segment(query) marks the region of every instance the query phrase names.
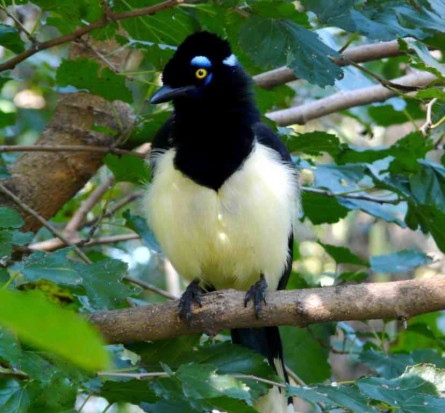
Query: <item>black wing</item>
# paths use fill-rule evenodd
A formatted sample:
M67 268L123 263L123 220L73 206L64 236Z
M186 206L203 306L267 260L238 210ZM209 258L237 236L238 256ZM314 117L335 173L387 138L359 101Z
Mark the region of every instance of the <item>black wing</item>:
M260 143L276 151L280 156L283 162L290 163L293 165L290 153L288 151L285 145L277 135L265 124L261 122L259 122L253 125L253 130L258 141Z
M294 167L291 156L285 145L273 131L264 123L258 122L253 127L256 138L258 142L276 151L280 156L283 162L291 165ZM284 270L278 285L278 290L285 289L287 283L292 269L293 253L293 232L289 233L288 252L288 259Z
M159 130L156 135L152 142L150 158L150 162L153 168L155 165L155 161L156 157L154 155L159 151L167 150L172 147L171 134L173 122L173 114L164 124Z

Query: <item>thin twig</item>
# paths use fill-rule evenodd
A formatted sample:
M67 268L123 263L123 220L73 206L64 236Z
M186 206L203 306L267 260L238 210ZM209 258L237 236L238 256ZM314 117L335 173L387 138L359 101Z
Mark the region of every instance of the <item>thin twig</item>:
M17 370L8 369L2 368L0 365L0 378L2 377L6 377L15 378L21 380L25 380L30 378L29 375L21 371Z
M431 128L432 122L432 108L436 102L437 102L438 98L433 98L426 106L426 120L424 124L420 127L420 131L425 138L428 134L428 132Z
M135 373L117 372L98 372L98 376L119 377L130 378L140 380L162 377L170 377L171 375L166 372ZM257 376L253 375L239 374L231 374L231 376L238 379L253 380L281 388L286 389L286 384L274 381Z
M153 285L145 282L136 278L129 276L125 276L124 279L147 290L151 291L164 297L171 300L175 300L179 298L178 297L172 294Z
M395 205L401 202L399 199L385 199L371 196L367 195L357 195L349 193L333 193L332 191L323 189L308 187L302 187L301 189L306 192L310 192L319 194L332 197L340 197L368 201L383 204L391 204Z
M102 219L108 218L112 216L120 209L128 204L133 202L143 196L145 192L141 190L130 194L115 203L109 210L105 212L101 218ZM99 221L99 216L84 223L82 226L83 227L94 225Z
M84 201L65 227L65 232L74 232L78 230L81 226L85 219L87 215L92 209L100 200L104 194L115 182L114 177L110 177L98 186L97 186L90 196Z
M385 79L373 72L362 66L347 58L343 56L341 59L346 61L350 65L367 74L372 77L376 80L383 86L391 90L394 89L399 90L403 92L410 92L419 90L422 87L416 86L403 85L396 83L392 82Z
M34 43L32 47L17 55L0 65L0 72L6 70L12 69L18 64L33 55L43 50L73 41L97 29L99 29L107 25L112 21L117 21L140 16L151 15L162 10L176 6L187 2L183 0L169 0L154 5L134 10L116 13L111 13L88 25L80 27L69 34L60 36L45 42L39 43ZM188 0L187 3L192 3L198 0Z
M7 196L24 211L28 214L32 216L37 220L53 234L67 245L73 247L76 252L86 263L91 264L91 260L83 253L78 246L74 244L66 237L59 231L55 228L44 218L33 209L26 204L12 192L6 188L3 184L0 184L0 192L4 193Z
M352 43L358 36L359 35L359 31L355 31L357 32L352 33L348 40L346 42L338 51L339 54L342 54Z
M291 369L290 369L286 364L285 369L289 377L293 379L295 382L301 386L307 386L307 384Z
M108 147L93 146L79 145L58 145L54 146L32 145L0 145L0 153L7 152L87 152L110 153L118 155L130 155L142 158L144 159L146 155L145 154L127 150Z
M8 17L10 17L14 22L19 30L23 33L24 33L31 43L35 44L37 42L35 38L33 36L24 26L16 16L8 10L8 7L4 5L5 6L0 6Z

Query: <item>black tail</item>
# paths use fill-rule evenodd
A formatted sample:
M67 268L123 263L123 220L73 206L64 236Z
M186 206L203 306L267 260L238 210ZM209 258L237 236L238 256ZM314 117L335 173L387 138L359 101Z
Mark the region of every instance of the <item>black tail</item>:
M278 327L274 326L269 327L235 329L231 330L231 335L233 343L238 344L256 351L263 355L278 374L281 375L281 372L277 371L277 359L281 364L283 377L287 384L288 380L288 376L284 364L282 344Z

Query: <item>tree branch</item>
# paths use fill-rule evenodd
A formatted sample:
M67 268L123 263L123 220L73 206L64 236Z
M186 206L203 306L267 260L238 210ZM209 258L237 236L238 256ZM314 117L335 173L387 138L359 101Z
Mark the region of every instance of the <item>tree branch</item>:
M145 159L145 154L140 153L133 151L122 149L115 148L111 147L109 148L97 146L77 145L57 145L53 146L37 145L0 145L0 153L9 152L93 152L105 154L109 153L117 155L131 155Z
M381 85L377 85L369 87L345 92L339 92L324 98L287 109L271 112L265 115L282 126L294 124L303 124L313 119L319 118L326 115L353 107L384 101L396 95L396 92ZM392 82L406 86L413 86L424 87L438 78L429 72L415 72L393 80Z
M369 61L398 56L406 53L400 49L398 42L396 40L392 41L371 44L363 45L348 49L343 53L344 59L332 59L339 66L346 66L350 64L350 60L356 63L364 63ZM254 76L253 81L260 87L266 89L270 89L278 85L286 83L297 79L297 78L293 71L287 67L282 67Z
M311 324L332 321L361 320L390 318L405 319L421 314L445 309L445 275L435 277L404 281L365 284L309 289L269 292L267 296L267 305L260 313L260 318L256 319L252 305L244 308L243 303L245 292L232 290L217 291L204 295L202 299L203 306L194 308L191 322L187 324L178 318L178 300L159 304L104 312L92 314L89 318L100 330L110 343L126 343L136 341L154 341L194 333L205 333L213 336L223 329L280 325L305 326Z
M192 3L197 0L169 0L167 1L144 8L117 13L108 13L100 19L86 26L78 28L72 33L55 38L45 42L40 43L36 42L28 49L23 52L18 54L4 63L0 64L0 72L6 70L12 69L19 63L25 60L31 56L43 50L76 40L89 33L95 30L103 27L113 21L117 21L146 15L151 15L162 10L173 7L182 3Z

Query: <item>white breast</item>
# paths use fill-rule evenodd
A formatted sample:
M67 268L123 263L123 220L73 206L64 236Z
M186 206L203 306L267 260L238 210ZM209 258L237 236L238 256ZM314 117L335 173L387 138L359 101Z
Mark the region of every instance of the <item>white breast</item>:
M285 267L288 251L288 239L298 212L298 184L294 171L279 161L278 155L269 148L257 143L240 170L231 175L219 190L215 191L197 184L175 168L173 162L176 150L171 149L159 155L154 179L143 202L143 207L149 223L166 255L180 274L187 279L200 278L214 285L216 289L229 288L246 290L264 274L271 290L275 289Z

